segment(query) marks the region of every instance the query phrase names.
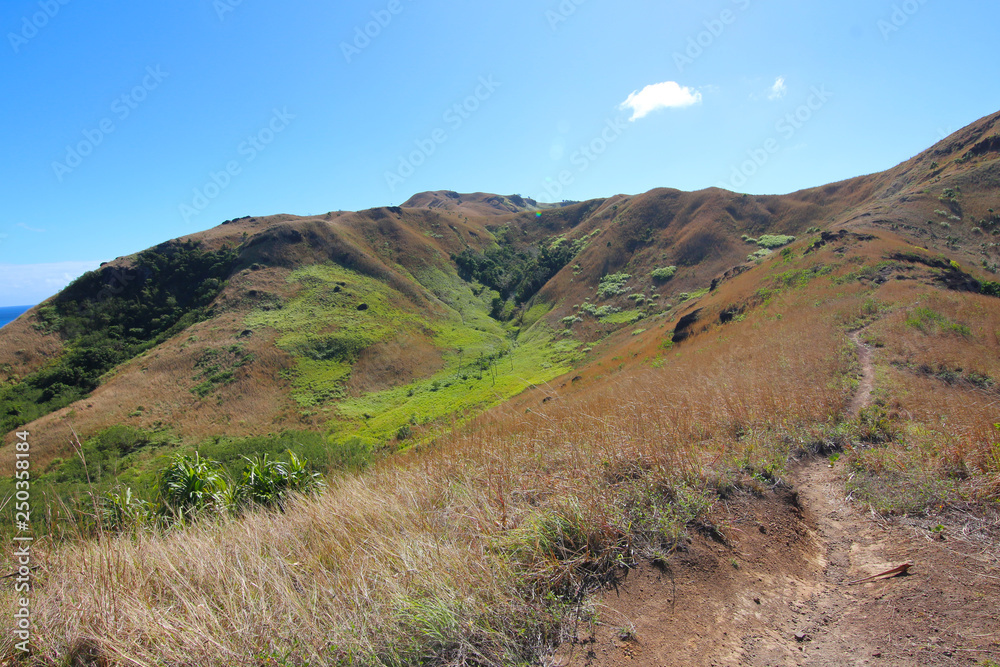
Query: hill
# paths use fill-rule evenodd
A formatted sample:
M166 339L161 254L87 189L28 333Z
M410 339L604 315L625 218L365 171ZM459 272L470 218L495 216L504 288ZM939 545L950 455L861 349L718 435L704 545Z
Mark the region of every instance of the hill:
M40 600L46 660L90 654L149 661L260 664L266 659L383 663L432 662L491 664L539 660L562 644L605 642L610 663L637 652L624 625L606 633L587 596L629 571L698 572L701 595L725 573L732 591L768 578L766 621L743 623L761 602L740 600L740 617L711 640L737 662L796 661L795 641L767 645L773 627L790 628L788 591L773 582L794 572L810 604L856 610L835 589L903 556L903 537L886 538L885 551L865 550L839 517L825 512L814 485L838 489L878 516L923 517L916 527L930 541L944 532L977 583L996 578L996 549L976 560L976 545L995 545L994 509L1000 497L1000 436L995 425L1000 384L1000 213L1000 113L980 120L892 170L785 195L754 196L713 189L690 193L667 189L549 207L515 196L425 192L396 207L308 216L247 217L107 263L0 332L1 469L13 470L18 430L32 434L32 468L66 506L37 519L37 529L56 534L67 519L80 539L51 549ZM333 475L327 493L278 513L196 524L177 535L139 522L132 536L104 537L96 509L83 519L90 492L136 493L151 500L173 454L194 452L236 467L242 455L278 454L289 448ZM999 594L986 583L984 603L935 578L940 600L921 609L944 628L950 599L982 617ZM995 656L996 638L951 633L946 641ZM636 593L623 615L676 600L660 592L648 599ZM663 642L688 641L697 624L679 624ZM787 559L768 556L770 529L784 541ZM719 654L691 649L686 664L710 664ZM844 643L828 639L825 657L843 660ZM945 551L928 550L926 563L947 563ZM61 615L63 597L85 612ZM75 432L83 442L84 464L71 443ZM109 583L94 593L84 584L92 579Z
M511 213L530 212L560 207L573 202L554 204L541 203L529 198L523 198L519 195L504 196L485 193L462 194L451 191L435 191L416 194L403 204L402 208L424 208L449 211L479 216L490 215L502 215Z

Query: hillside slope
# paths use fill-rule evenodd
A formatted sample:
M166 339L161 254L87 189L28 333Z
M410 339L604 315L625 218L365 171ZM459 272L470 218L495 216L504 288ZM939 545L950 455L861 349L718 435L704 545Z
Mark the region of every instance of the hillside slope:
M304 217L245 218L117 260L81 279L0 334L5 429L24 425L32 440L33 491L74 492L76 504L52 502L33 520L41 572L32 598L37 664L623 664L847 664L954 664L957 656L1000 660L996 634L1000 483L1000 284L997 280L1000 158L996 113L892 170L779 197L662 189L538 210L509 210L486 195L459 195L460 206L427 206L446 194L417 195L412 206ZM177 451L242 464L244 455L280 454L295 447L330 474L327 492L267 510L219 491L194 503L202 519L171 520L157 477ZM853 589L853 582L913 559L911 576ZM12 471L16 434L7 434L0 461ZM18 595L4 586L0 605L13 614ZM0 637L0 657L12 648L10 634ZM14 482L3 478L0 495L11 497ZM86 443L74 453L71 427ZM870 628L895 632L890 644Z
M985 280L998 265L996 195L1000 179L995 114L963 130L891 171L781 196L746 196L715 189L692 193L664 189L542 210L526 199L481 194L427 193L415 196L403 207L309 217L277 216L238 219L145 252L167 254L213 253L225 257L215 276L177 260L182 276L169 297L183 302L163 316L180 325L158 331L114 332L118 303L148 290L155 280L141 254L113 261L0 333L0 368L4 382L21 387L4 398L5 430L26 426L38 434L40 457L65 455L70 425L83 436L122 421L143 428L172 428L182 437L265 433L288 428L322 429L343 435L365 430L373 447L382 446L409 422L445 423L452 412L491 404L571 369L585 350L620 328L658 314L671 319L696 309L685 301L746 268L793 237L842 230L875 229L955 260ZM120 355L90 373L94 380L37 377L85 346L78 333L86 325L129 340ZM477 394L475 400L412 401L421 382ZM181 290L196 294L205 279L213 283L200 304L185 304ZM372 428L369 421L374 412L395 414ZM22 405L25 395L48 406L32 410ZM499 391L495 386L502 367L512 375ZM629 276L616 283L601 283L608 276ZM62 322L74 307L75 325ZM107 311L97 318L93 303ZM204 361L222 355L221 365Z

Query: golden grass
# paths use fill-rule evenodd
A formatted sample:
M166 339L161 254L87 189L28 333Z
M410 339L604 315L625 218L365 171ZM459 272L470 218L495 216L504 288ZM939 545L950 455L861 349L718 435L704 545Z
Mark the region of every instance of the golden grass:
M934 306L953 321L975 314L982 326L993 326L992 314L974 310L994 303L921 285L870 288L821 278L758 303L739 322L705 322L708 330L673 348L665 344L668 328L655 320L630 357L628 343L610 341L610 354L589 364L584 383L565 382L565 391L530 392L465 424L437 442L392 458L365 474L334 479L324 496L299 500L284 513L258 513L234 520L209 520L164 534L145 532L38 546L41 567L32 598L38 664L51 664L81 655L98 656L108 664L225 665L300 664L500 664L536 662L558 641L582 594L639 557L670 554L687 523L703 516L716 499L736 488L761 489L781 476L789 455L841 438L864 471L883 470L889 482L915 475L932 483L955 478L957 487L987 496L1000 471L990 397L891 366L896 356L912 353L992 370L988 356L996 342L977 329L975 340L947 338L928 348L904 316L916 299L945 299ZM858 368L845 328L873 320L866 334L886 340L876 355L880 393L889 405L894 436L879 444L859 439L863 424L842 421ZM0 590L0 608L14 608L14 592ZM11 638L2 636L0 656L12 652ZM956 477L956 455L965 468L965 480ZM732 302L707 302L707 314Z
M707 509L724 476L732 484L751 483L745 473L770 468L806 439L809 425L835 417L843 403L843 392L833 378L846 369L840 353L828 345L836 329L817 313L798 322L768 321L766 345L750 334L762 324L748 319L723 335L709 334L675 350L663 368L626 370L602 389L529 409L506 407L481 416L428 451L402 455L361 476L335 479L322 498L300 500L284 513L260 513L237 520L208 521L164 535L146 533L73 541L45 549L33 601L39 663L48 664L78 653L103 656L110 664L267 664L267 660L390 664L420 662L499 664L536 659L557 641L564 608L610 571L642 553L669 552L686 522ZM2 607L13 607L13 594L5 588ZM1 651L11 651L10 638L4 637Z
M888 292L896 306L866 332L868 338L877 342L876 358L882 369L882 385L876 392L909 429L905 447L896 452L900 469L929 471L948 479L961 488L959 496L971 500L996 499L1000 493L1000 432L996 425L1000 420L1000 311L996 298L927 289L912 285L900 285ZM930 314L939 315L941 320L927 318Z
M6 381L25 376L37 370L59 355L64 347L58 335L45 334L33 327L39 322L33 313L27 313L3 328L3 334L0 338L0 381Z

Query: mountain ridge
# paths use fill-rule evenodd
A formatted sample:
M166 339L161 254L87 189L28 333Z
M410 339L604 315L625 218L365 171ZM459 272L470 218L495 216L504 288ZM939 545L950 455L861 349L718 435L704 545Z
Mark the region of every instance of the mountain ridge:
M200 427L180 430L191 437L234 430L247 435L266 433L279 424L347 432L368 421L357 417L319 417L292 400L305 347L281 349L274 327L256 330L246 324L253 313L292 302L306 288L292 276L309 266L328 265L388 287L387 300L398 313L428 312L430 319L402 336L424 351L419 360L396 362L397 386L449 366L442 359L456 359L457 377L463 375L464 355L442 343L444 321L466 321L472 309L492 317L480 334L496 340L480 351L484 356L513 354L518 338L536 326L546 329L551 343L573 340L581 350L646 317L684 318L701 303L677 298L720 286L728 277L753 268L768 248L756 244L758 236L797 238L821 231L875 233L924 246L966 266L995 267L997 259L992 192L1000 186L996 132L1000 113L985 117L890 170L782 195L742 195L713 187L691 193L662 187L643 193L547 206L518 196L442 191L418 193L401 206L309 216L280 215L239 218L149 249L168 254L187 243L209 253L232 252L236 255L203 319L187 327L209 342L252 348L257 361L234 370L234 385L263 392L251 402L222 385L216 406L184 396L185 373L195 376L197 363L178 339L152 355L170 369L173 401L188 405ZM65 452L66 425L75 420L84 434L123 420L147 428L177 420L177 410L150 408L143 399L130 406L124 397L151 393L140 383L128 381L129 391L114 391L140 362L132 360L105 376L93 395L53 411L31 426L53 452ZM65 298L61 292L0 334L0 380L14 385L54 362L66 348L62 333L41 315ZM372 345L399 345L386 336L349 355L350 375L324 395L340 394L344 387L394 387L388 363L376 364L381 381L366 379ZM98 292L87 299L114 298L124 287L121 276L135 270L138 254L109 261L91 277ZM635 297L630 308L624 292L605 299L594 296L606 276L627 273ZM247 404L235 412L254 413L234 428L234 405ZM987 227L955 224L945 216L974 219ZM650 274L673 267L670 279L658 283ZM364 352L368 366L353 368ZM386 447L387 430L375 439ZM598 315L581 317L581 306ZM464 256L465 275L455 262Z

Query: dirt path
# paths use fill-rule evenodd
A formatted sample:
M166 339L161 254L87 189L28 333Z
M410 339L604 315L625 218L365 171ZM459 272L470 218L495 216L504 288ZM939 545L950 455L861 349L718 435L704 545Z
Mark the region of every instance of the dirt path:
M861 337L862 329L850 333L850 338L858 350L859 360L862 370L862 377L859 386L848 407L848 413L856 417L863 408L870 404L875 382L875 374L872 350L863 341Z
M744 496L722 504L713 519L727 539L695 538L666 565L646 564L632 571L620 587L601 596L595 607L595 620L578 628L577 641L565 644L553 658L553 665L619 666L704 665L883 665L1000 665L1000 529L955 514L951 519L881 521L844 496L844 465L813 457L794 464L790 477L793 490L778 490L764 498ZM871 353L856 331L851 337L858 347L864 377L850 408L854 415L869 403L875 379ZM849 583L912 561L909 575L856 584Z

